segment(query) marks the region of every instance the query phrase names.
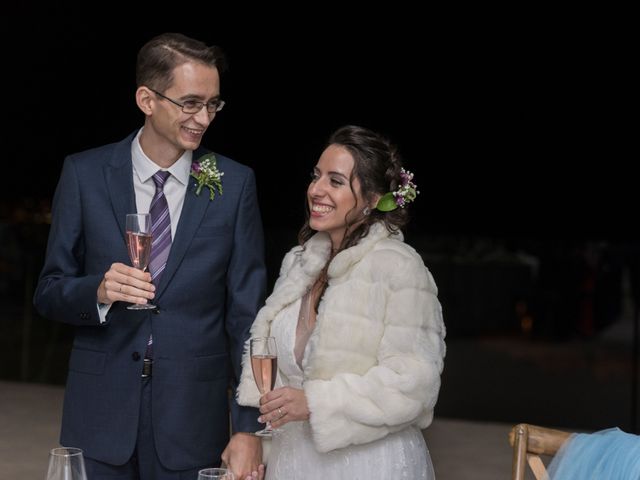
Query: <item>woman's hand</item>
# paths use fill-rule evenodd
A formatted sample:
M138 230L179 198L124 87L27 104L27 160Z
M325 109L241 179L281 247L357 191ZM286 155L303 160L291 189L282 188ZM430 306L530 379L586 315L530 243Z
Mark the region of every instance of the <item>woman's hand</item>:
M289 422L296 421L303 421L309 419L310 413L304 390L290 387L283 387L272 390L260 398L260 411L262 415L258 418L259 422L266 423L268 420L275 429Z
M265 472L265 467L262 463L258 468L258 471L255 471L245 477L244 480L264 480Z

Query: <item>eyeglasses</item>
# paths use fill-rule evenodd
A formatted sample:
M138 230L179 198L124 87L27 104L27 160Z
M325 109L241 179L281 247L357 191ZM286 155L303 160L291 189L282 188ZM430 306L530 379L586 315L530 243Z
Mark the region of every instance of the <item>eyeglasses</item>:
M183 112L187 114L194 114L198 113L206 106L207 111L210 115L216 113L223 109L226 101L220 100L205 103L192 100L188 100L183 103L180 103L168 97L153 89L148 88L153 92L160 97L169 101L182 109Z

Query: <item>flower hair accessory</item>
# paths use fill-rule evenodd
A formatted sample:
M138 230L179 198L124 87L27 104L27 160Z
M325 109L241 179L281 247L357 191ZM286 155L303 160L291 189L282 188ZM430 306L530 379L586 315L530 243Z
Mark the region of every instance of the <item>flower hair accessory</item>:
M209 194L210 200L214 200L216 188L221 196L223 192L221 178L224 174L224 172L220 172L217 167L217 162L214 153L209 153L204 155L194 162L192 163L190 175L197 180L196 195L200 194L203 187L207 187L209 190Z
M417 189L417 185L412 182L414 174L401 167L400 173L401 183L397 190L384 194L379 200L375 208L380 211L385 212L391 211L396 209L399 207L404 208L406 204L412 202L420 192Z

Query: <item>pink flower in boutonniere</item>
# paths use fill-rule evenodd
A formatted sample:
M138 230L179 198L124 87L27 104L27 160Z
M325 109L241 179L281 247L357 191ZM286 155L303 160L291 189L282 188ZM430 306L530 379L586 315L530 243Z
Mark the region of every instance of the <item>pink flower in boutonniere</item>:
M221 196L223 192L221 178L224 174L224 172L220 172L217 167L217 162L214 153L209 153L204 155L192 163L191 171L190 175L197 180L196 195L200 194L203 187L207 187L209 190L209 194L210 200L214 200L216 188Z

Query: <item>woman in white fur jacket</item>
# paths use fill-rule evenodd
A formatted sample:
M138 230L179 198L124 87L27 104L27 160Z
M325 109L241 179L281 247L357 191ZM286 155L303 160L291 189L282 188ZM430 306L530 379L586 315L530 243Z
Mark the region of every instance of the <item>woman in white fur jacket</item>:
M281 431L272 437L266 472L266 479L435 479L429 453L420 430L430 425L438 396L445 352L445 330L435 282L416 250L404 243L400 230L408 220L406 205L415 199L417 193L412 174L403 169L396 148L380 135L360 127L346 126L334 132L314 169L307 193L307 221L299 233L300 244L285 256L274 290L257 316L251 331L252 336L276 336L278 351L278 377L275 389L260 398L252 373L248 349L246 349L237 401L244 405L260 406L262 423L268 421Z

